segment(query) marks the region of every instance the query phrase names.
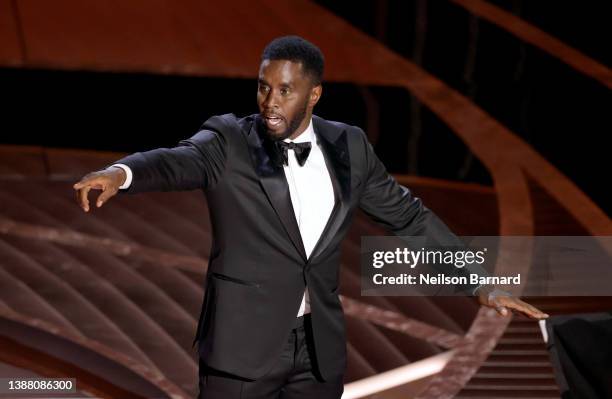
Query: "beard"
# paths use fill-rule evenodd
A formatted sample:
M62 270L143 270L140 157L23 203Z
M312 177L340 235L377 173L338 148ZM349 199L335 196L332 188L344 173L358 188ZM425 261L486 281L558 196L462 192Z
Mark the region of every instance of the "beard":
M302 107L288 123L287 127L282 133L277 135L273 132L268 129L264 123L264 131L268 139L272 141L278 141L283 140L290 137L299 127L304 120L306 116L307 112L307 100L305 100Z

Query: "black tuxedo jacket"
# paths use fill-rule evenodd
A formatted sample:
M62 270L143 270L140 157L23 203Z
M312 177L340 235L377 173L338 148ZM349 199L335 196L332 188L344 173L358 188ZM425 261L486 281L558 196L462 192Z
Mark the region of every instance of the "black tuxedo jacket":
M307 260L291 202L289 190L282 167L275 167L267 141L261 133L261 122L257 114L240 119L232 114L210 117L198 133L173 147L132 154L116 162L128 165L133 170L133 181L126 193L202 189L207 197L213 234L206 284L206 292L195 339L199 344L200 355L208 366L245 378L256 379L269 371L279 356L297 315L306 284L309 288L312 324L317 363L324 379L334 378L344 374L346 359L345 330L342 307L338 295L340 244L348 229L354 212L357 207L397 235L424 235L445 240L453 236L446 226L415 197L389 175L360 128L312 116L315 133L320 141L334 188L336 204L325 228L310 257Z

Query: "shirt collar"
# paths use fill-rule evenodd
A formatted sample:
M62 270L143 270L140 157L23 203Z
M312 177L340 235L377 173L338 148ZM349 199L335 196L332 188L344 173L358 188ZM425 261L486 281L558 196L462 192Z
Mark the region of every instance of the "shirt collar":
M311 116L308 127L294 140L289 139L289 138L283 140L286 142L293 142L298 143L310 141L311 143L315 143L316 136L315 135L313 125L312 118Z

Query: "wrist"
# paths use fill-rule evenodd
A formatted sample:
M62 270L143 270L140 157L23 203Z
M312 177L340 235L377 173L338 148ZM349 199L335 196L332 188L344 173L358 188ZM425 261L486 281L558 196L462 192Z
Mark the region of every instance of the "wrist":
M474 296L486 296L490 293L495 289L493 286L484 284L479 286L473 291Z
M106 170L110 172L113 180L116 185L117 188L121 187L125 182L127 178L127 174L123 168L114 165L110 165Z

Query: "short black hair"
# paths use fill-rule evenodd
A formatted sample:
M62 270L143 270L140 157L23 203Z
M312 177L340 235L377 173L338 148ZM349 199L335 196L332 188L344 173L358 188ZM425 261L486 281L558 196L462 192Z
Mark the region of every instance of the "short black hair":
M324 68L324 57L321 51L317 46L301 37L297 36L283 36L273 40L267 45L263 51L261 61L268 60L286 60L301 63L304 72L312 78L314 85L319 85L322 80Z

